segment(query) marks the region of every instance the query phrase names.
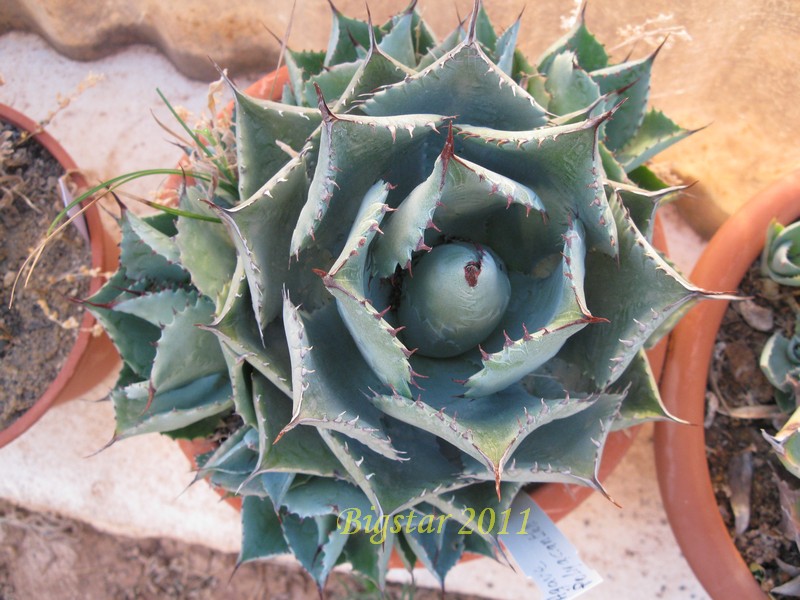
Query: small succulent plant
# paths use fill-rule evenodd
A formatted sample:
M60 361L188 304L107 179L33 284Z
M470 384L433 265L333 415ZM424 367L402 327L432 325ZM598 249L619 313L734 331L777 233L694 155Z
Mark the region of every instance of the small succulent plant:
M788 338L779 332L770 337L762 352L760 361L761 369L775 389L776 400L781 409L792 414L790 418L774 436L764 433L764 437L769 441L781 462L795 477L800 477L800 436L797 431L800 427L800 412L798 408L798 394L800 394L800 317L798 317L793 337Z
M762 273L778 283L790 286L800 286L800 221L785 227L775 220L768 227L766 241L762 258Z
M396 551L407 566L419 560L441 580L465 550L493 555L497 533L472 524L461 534L469 511L502 513L525 484L543 482L577 483L601 489L596 470L608 432L666 415L643 350L686 306L707 295L684 280L650 243L658 201L677 190L662 185L643 163L689 133L646 105L654 55L613 65L581 19L533 65L516 50L519 21L497 36L479 0L467 25L438 43L412 5L380 27L335 13L328 51L287 51L288 80L281 102L255 99L235 88L235 140L200 148L221 168L211 175L196 168L180 196L180 210L146 217L123 213L120 269L88 303L123 355L124 367L112 396L117 422L115 440L153 431L180 437L204 436L236 414L234 430L203 463L200 475L243 499L243 561L291 551L321 586L335 564L347 562L382 586L390 553ZM421 523L452 515L440 528L398 527L397 516L415 514ZM358 509L364 527L358 534L342 535L342 515Z
M774 436L762 433L772 446L780 460L790 473L800 478L800 436L797 432L800 427L800 412L798 408L798 400L800 392L800 313L798 313L792 337L788 337L779 331L770 337L763 348L760 359L760 367L767 379L775 388L776 401L781 410L792 415ZM800 287L800 221L785 227L775 220L768 226L762 258L762 273L777 283L792 287Z
M776 396L779 406L785 409L794 407L795 403L794 389L800 384L800 314L795 326L794 334L790 339L781 332L777 332L769 338L761 353L760 364L762 371L770 382L776 389Z

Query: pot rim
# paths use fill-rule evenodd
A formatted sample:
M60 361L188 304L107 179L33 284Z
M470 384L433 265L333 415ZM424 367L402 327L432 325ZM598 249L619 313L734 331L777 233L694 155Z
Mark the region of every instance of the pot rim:
M662 499L673 531L682 551L698 579L712 598L766 598L733 543L719 511L711 484L705 449L704 412L706 383L716 336L729 301L702 302L689 312L670 335L661 388L662 398L669 411L693 424L689 426L669 423L657 423L655 429L655 448L657 472ZM786 225L800 217L800 169L789 174L752 198L717 231L701 256L690 278L693 283L702 288L724 292L735 291L750 266L761 253L768 224L774 218Z
M78 371L82 360L89 349L100 345L105 353L107 344L102 341L94 341L90 334L96 319L86 310L80 325L78 336L59 373L42 394L30 408L6 428L0 431L0 448L13 441L33 425L54 404L70 399L66 393L73 377ZM30 118L9 106L0 103L0 120L32 134L33 138L48 151L75 183L80 191L88 190L88 184L73 160L56 139ZM90 205L84 212L90 237L91 255L91 266L99 272L108 270L109 265L109 241L101 221L99 211L95 205ZM101 378L107 374L114 362L107 359L93 363ZM104 280L102 276L98 275L91 278L89 293L93 293L100 288ZM79 385L71 386L86 391L85 381Z

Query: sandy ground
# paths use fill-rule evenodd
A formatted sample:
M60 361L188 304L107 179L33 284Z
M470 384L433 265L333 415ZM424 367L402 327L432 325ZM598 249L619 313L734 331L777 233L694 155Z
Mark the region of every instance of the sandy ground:
M138 539L102 533L85 523L53 514L32 512L0 500L0 597L4 600L46 599L81 600L178 598L189 600L233 599L316 600L320 595L314 582L300 567L291 564L270 562L244 564L236 569L236 555L213 550L203 546L165 538ZM380 593L362 579L347 573L333 573L326 587L325 596L328 600L381 598ZM442 597L440 590L421 589L409 584L389 584L383 597L388 600L411 597L420 600L433 600ZM443 597L454 600L482 600L482 596L447 593Z

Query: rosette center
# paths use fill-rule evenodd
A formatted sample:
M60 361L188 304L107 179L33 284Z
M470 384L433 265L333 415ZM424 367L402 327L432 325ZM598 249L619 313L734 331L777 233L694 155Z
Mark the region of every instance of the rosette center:
M508 305L511 291L505 265L497 255L486 247L470 243L455 242L437 246L415 262L410 273L404 275L397 314L400 325L406 327L401 333L401 339L408 348L416 348L420 355L437 358L456 356L474 347L481 342L497 327Z

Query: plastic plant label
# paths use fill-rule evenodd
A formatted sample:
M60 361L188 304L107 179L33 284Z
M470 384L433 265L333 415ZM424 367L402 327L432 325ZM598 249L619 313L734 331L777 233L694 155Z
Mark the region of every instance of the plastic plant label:
M508 535L498 536L506 552L506 557L515 569L534 581L542 591L545 600L567 600L575 598L602 582L602 576L582 562L576 549L560 531L541 508L525 493L519 493L511 505L511 515L508 525Z

